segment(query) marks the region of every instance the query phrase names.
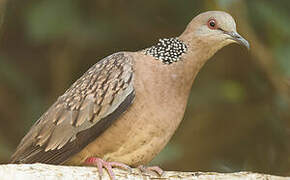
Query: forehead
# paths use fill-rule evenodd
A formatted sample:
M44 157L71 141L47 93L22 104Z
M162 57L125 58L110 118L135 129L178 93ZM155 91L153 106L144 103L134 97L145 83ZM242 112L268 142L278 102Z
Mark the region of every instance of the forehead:
M220 27L224 28L224 30L227 30L236 29L236 25L235 21L231 15L225 12L219 11L209 11L204 13L203 13L197 16L197 17L202 24L207 23L208 20L211 19L215 19Z

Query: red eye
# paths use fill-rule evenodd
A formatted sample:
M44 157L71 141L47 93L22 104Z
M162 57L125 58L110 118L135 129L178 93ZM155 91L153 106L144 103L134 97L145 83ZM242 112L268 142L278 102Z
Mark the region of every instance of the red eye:
M217 24L215 19L210 19L207 24L210 29L217 29Z

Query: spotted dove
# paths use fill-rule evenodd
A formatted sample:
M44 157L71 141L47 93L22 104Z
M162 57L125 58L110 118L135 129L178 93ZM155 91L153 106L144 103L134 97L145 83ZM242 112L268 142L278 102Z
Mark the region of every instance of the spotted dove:
M161 151L171 138L181 121L183 117L191 87L197 74L207 60L223 47L232 43L238 43L249 48L249 43L237 33L234 19L228 13L217 11L209 11L196 16L189 24L183 33L179 37L160 39L154 46L135 52L119 52L111 55L101 60L94 65L63 94L57 100L39 119L32 127L20 143L12 157L12 163L41 163L58 164L81 165L90 157L97 157L109 162L114 161L130 165L135 167L149 162Z

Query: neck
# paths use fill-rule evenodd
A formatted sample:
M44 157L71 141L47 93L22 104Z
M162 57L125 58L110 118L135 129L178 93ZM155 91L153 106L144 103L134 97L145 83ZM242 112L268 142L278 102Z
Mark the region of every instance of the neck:
M177 38L160 39L158 43L151 47L143 50L144 53L151 56L162 63L166 68L171 75L174 75L176 78L173 80L178 87L187 90L184 92L189 92L192 84L197 74L206 62L217 50L210 48L211 47L215 47L207 44L198 38L192 38L193 36L188 33L184 33Z
M188 33L183 33L179 38L181 41L185 43L187 47L187 51L182 57L182 64L184 72L184 77L189 77L187 81L190 84L192 84L196 76L200 70L207 61L209 59L217 52L220 48L203 41L202 38L200 38L192 36L192 34Z
M185 43L181 41L177 38L163 38L165 39L160 39L159 42L151 47L144 50L145 54L153 56L156 59L162 61L162 63L167 64L171 64L180 60L181 56L187 51L187 47Z

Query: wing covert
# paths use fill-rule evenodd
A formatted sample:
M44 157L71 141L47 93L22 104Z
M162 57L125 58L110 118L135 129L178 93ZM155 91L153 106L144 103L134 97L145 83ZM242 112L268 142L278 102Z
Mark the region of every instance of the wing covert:
M134 99L133 74L133 62L131 56L123 52L119 52L109 56L100 61L93 66L80 78L61 96L57 100L40 118L32 127L25 137L22 140L12 158L12 162L27 163L40 162L58 164L63 162L70 156L78 152L103 132L122 113L128 108Z

